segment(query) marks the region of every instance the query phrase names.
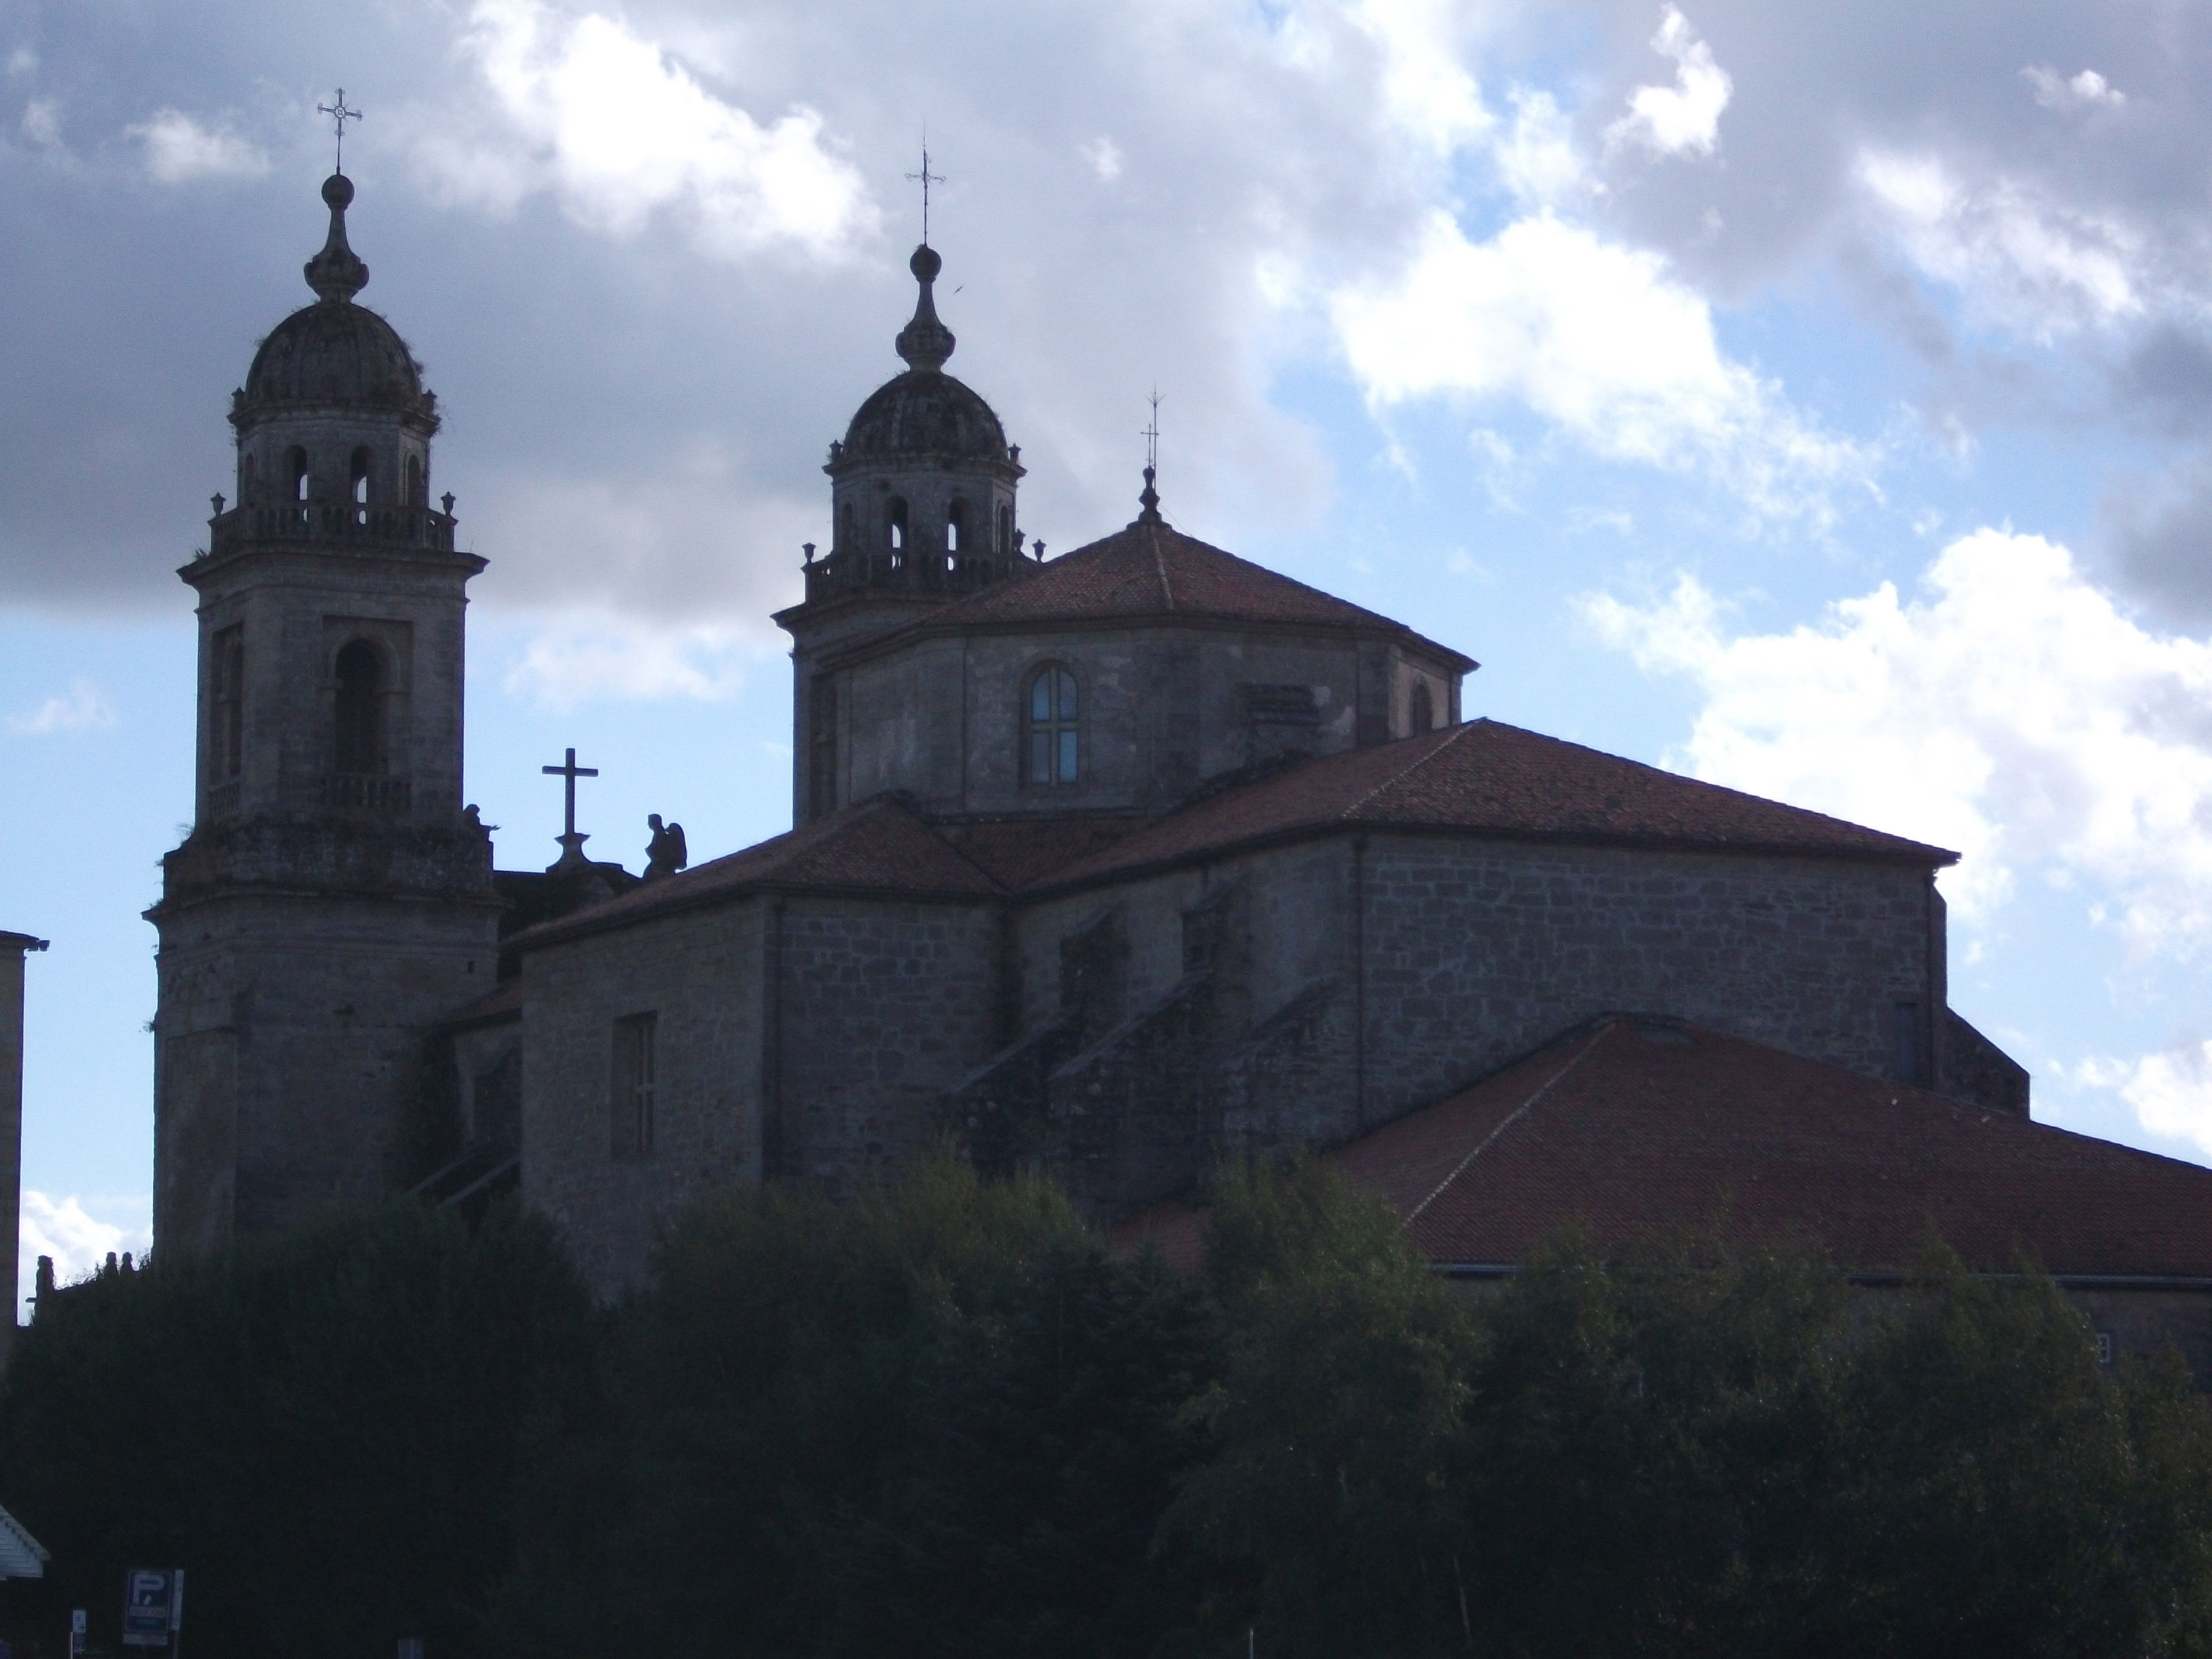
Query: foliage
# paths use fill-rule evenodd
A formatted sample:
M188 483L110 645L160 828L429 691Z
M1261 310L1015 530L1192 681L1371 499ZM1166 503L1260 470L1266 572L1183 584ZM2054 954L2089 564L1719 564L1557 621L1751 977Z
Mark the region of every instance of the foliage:
M54 1554L52 1577L10 1608L43 1635L64 1629L68 1607L88 1608L97 1643L112 1643L127 1566L183 1565L195 1643L236 1659L299 1652L388 1656L399 1636L421 1636L434 1652L469 1649L485 1588L512 1559L514 1502L525 1470L587 1411L592 1337L589 1301L547 1225L510 1211L495 1212L474 1235L453 1218L405 1201L371 1215L331 1222L208 1262L158 1262L137 1273L107 1273L51 1297L21 1338L0 1391L0 1459L9 1508Z

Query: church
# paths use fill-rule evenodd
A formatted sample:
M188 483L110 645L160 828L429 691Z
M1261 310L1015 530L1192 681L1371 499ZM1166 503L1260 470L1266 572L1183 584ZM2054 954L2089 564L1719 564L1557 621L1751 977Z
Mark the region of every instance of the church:
M195 827L164 862L157 1020L155 1251L195 1253L404 1190L465 1206L509 1188L557 1224L603 1295L636 1281L666 1220L698 1196L781 1181L851 1191L948 1139L987 1170L1044 1170L1124 1239L1188 1240L1215 1170L1299 1144L1323 1148L1400 1207L1440 1271L1504 1273L1549 1225L1679 1226L1721 1212L1821 1231L1852 1272L1893 1276L1931 1225L1993 1271L2040 1254L2124 1348L2182 1341L2203 1368L2212 1287L2212 1172L2032 1123L2026 1072L1948 1006L1942 870L1954 854L1462 713L1468 655L1209 544L1171 524L1147 468L1128 524L1051 559L1020 528L1021 454L986 399L945 370L956 340L936 311L937 251L915 251L915 308L894 340L905 367L866 398L828 453L827 546L804 550L804 598L775 617L793 641L793 830L754 847L644 878L584 857L573 821L550 870L502 872L461 786L465 587L486 561L455 548L454 496L431 495L438 402L394 327L363 305L343 174L327 179L328 240L305 268L315 298L270 332L231 403L237 480L181 578L197 594L200 644Z

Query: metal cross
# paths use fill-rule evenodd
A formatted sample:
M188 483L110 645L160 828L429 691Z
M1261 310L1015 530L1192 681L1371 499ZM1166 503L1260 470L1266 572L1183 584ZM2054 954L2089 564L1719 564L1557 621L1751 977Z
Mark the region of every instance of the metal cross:
M930 172L929 156L925 136L922 149L921 172L906 173L905 178L909 182L919 182L922 188L922 243L927 246L931 184L946 182L942 175L936 175Z
M343 137L346 121L362 119L362 112L348 108L344 103L343 91L341 88L337 90L333 105L317 105L317 112L333 118L337 137L337 165L334 171L343 173Z
M1146 428L1139 434L1147 439L1147 470L1155 473L1157 470L1158 431L1157 416L1161 398L1156 386L1150 397L1151 419Z
M559 766L547 765L541 768L543 774L563 776L565 798L564 831L567 836L573 836L575 832L575 781L580 777L595 777L599 775L598 769L579 768L576 763L576 750L573 747L567 749L564 764Z

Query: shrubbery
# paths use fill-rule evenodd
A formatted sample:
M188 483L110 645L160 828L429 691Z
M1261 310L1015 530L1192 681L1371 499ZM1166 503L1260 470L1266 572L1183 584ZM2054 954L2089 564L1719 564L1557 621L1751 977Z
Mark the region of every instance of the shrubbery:
M2180 1364L2102 1370L2082 1324L2047 1279L1974 1279L1934 1245L1912 1285L1873 1295L1846 1289L1812 1252L1674 1245L1609 1260L1569 1236L1493 1295L1461 1297L1413 1258L1395 1221L1310 1160L1230 1183L1218 1196L1204 1280L1113 1259L1048 1185L985 1183L948 1160L853 1204L768 1192L702 1206L674 1230L647 1289L597 1314L541 1224L497 1213L475 1233L409 1205L198 1265L105 1277L52 1299L0 1389L0 1498L56 1552L53 1579L8 1588L20 1653L78 1604L111 1620L123 1565L179 1562L191 1570L190 1643L204 1656L387 1656L401 1634L447 1656L1231 1654L1311 1655L2149 1655L2212 1647L2212 1420Z

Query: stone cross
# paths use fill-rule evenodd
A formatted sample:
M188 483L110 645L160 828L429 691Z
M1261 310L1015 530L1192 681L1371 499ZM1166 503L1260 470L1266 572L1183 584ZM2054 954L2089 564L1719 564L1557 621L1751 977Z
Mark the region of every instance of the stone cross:
M544 775L559 775L564 777L564 840L575 836L575 783L578 777L595 777L599 775L598 769L580 768L576 763L576 750L572 747L566 750L564 764L542 766L541 770Z

